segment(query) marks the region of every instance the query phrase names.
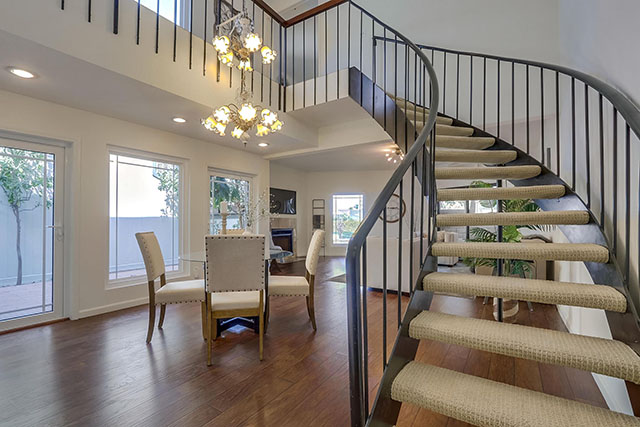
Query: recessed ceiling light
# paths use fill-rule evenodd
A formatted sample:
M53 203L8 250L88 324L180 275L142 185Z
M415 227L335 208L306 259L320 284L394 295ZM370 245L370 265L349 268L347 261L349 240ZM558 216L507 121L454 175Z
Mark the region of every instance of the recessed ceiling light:
M176 123L181 123L181 124L186 122L186 119L185 119L181 117L174 117L172 120Z
M36 77L37 76L33 73L23 69L11 66L6 68L9 72L21 78L27 79L31 79Z
M262 142L258 143L258 146L261 147L265 147L269 146L269 144L265 142Z

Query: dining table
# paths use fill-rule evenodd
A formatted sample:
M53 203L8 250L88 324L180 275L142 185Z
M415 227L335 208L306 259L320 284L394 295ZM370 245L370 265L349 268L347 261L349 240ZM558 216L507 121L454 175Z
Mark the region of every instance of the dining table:
M281 260L294 254L290 251L288 251L278 248L272 248L265 255L265 309L263 315L266 329L269 306L268 290L269 272L272 261ZM238 325L251 329L258 333L259 326L258 317L237 317L226 319L217 319L217 334L216 339L224 331ZM198 263L203 265L203 275L206 270L206 252L204 250L185 253L179 257L179 260L190 263ZM208 298L206 300L208 307Z

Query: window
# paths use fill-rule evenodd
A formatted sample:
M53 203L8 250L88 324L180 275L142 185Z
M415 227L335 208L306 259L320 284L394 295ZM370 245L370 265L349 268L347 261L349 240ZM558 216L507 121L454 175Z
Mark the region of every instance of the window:
M186 27L187 20L184 19L184 13L187 12L188 4L184 4L185 0L140 0L140 5L149 9L155 13L159 7L159 15L172 22L177 21L178 25Z
M110 158L109 225L109 281L132 281L146 275L144 264L134 233L145 231L153 231L158 239L164 258L166 272L181 272L179 258L182 234L181 196L182 186L182 168L180 164L168 162L163 159L151 159L111 153Z
M220 234L222 229L222 218L220 214L220 203L225 200L228 204L227 229L241 229L246 228L246 214L249 203L251 192L251 180L247 177L216 174L210 175L210 201L209 230L211 234Z
M347 244L353 234L359 225L363 218L363 195L358 194L356 195L333 195L333 243L338 245Z

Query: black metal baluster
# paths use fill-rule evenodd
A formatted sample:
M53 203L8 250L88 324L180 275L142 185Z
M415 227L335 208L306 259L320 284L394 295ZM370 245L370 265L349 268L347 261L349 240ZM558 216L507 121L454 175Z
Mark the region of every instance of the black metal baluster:
M447 52L443 51L444 58L443 61L443 85L442 89L443 93L442 104L442 113L446 115L446 98L447 76Z
M402 245L403 241L402 224L403 223L402 218L403 192L403 180L401 180L399 184L399 209L398 216L399 214L398 229L398 264L397 301L397 326L399 330L401 325L402 305Z
M260 85L261 83L260 96L261 102L264 102L264 67L265 63L261 61L261 68ZM265 13L263 9L261 9L262 13L262 20L261 29L263 37L264 44L266 44L265 18ZM269 43L269 47L273 47L273 43ZM254 6L255 8L255 4L254 2Z
M618 239L617 235L618 205L618 188L617 184L618 178L618 170L617 166L618 158L618 113L617 108L613 107L613 150L612 155L613 165L612 169L613 173L613 222L613 248L612 252L617 256L617 241Z
M604 170L605 172L604 159L604 132L603 109L603 95L599 92L599 144L600 166L600 224L604 231L605 221L605 193L606 195L605 187Z
M545 143L544 122L545 118L544 117L544 69L540 67L540 92L541 102L540 106L541 110L541 140L542 154L541 158L543 166L545 163Z
M136 34L136 44L139 45L140 41L140 21L141 15L140 17L141 11L141 6L140 1L142 0L137 0L137 15Z
M460 75L460 54L458 53L456 57L456 119L460 118L459 117L459 97Z
M328 21L328 18L327 11L325 11L325 40L324 49L325 53L324 57L325 69L325 102L328 102L328 35L327 37L328 29L327 25Z
M483 56L483 122L482 129L486 131L486 64L487 58Z
M282 37L282 32L284 32L284 45L283 60L281 57L281 67L284 60L283 70L281 74L284 79L283 98L283 111L287 112L287 86L288 82L287 73L287 68L288 48L288 32L286 27L281 27L281 39ZM326 25L325 27L325 38L326 36ZM326 63L326 56L325 58L325 65Z
M61 10L64 10L65 8L65 0L61 0L60 4Z
M498 322L503 322L504 316L503 299L498 297L497 304ZM497 269L497 274L499 277L503 276L504 260L502 259L496 259ZM497 231L497 235L496 242L503 242L503 226L498 226ZM503 200L497 200L497 212L503 212ZM500 178L497 182L497 186L498 188L502 187L502 181Z
M269 105L271 106L273 101L272 100L273 75L273 62L275 61L271 61L269 65ZM274 24L273 26L274 20L270 16L270 45L273 49L273 40ZM281 56L283 55L282 50L277 53Z
M317 103L317 15L314 15L314 23L313 27L314 37L314 55L313 59L314 69L314 92L313 97L314 99L313 104L316 105Z
M572 128L571 127L572 134L572 190L576 190L576 159L577 155L576 150L576 125L575 98L575 78L571 76L571 112Z
M177 25L178 27L177 20L177 0L174 0L174 21L173 42L173 62L176 62L177 38ZM206 35L205 37L205 48L206 46ZM206 27L206 20L205 22L205 29ZM206 6L206 0L205 1L205 8Z
M530 91L529 66L527 63L526 68L526 153L530 155Z
M339 12L340 8L339 5L336 8L336 99L339 99L340 79L339 74L340 76L340 64L339 47L339 43L340 27Z
M408 45L405 44L404 59L405 57L404 66L404 84L405 82L404 91L404 104L405 118L408 111L409 79L409 52ZM407 153L409 149L408 142L409 138L408 135L408 131L409 121L405 119L404 122L404 140L405 148L404 152Z
M585 114L585 147L586 169L586 184L587 200L586 204L588 208L591 208L591 194L590 187L591 189L590 162L590 138L589 115L589 100L588 87L585 83L584 88Z
M307 20L302 21L302 28L303 34L302 41L303 45L302 50L302 57L303 61L302 66L302 74L303 74L302 78L303 90L303 101L302 108L306 108L306 24Z
M119 0L114 0L114 5L113 26L113 34L118 34L119 28L118 30L119 22ZM64 3L63 5L63 10L64 8Z
M365 414L369 413L368 382L368 326L367 303L367 253L366 240L362 247L362 281L363 285L362 292L362 312L363 324L362 328L363 336L363 364L364 376L363 392L365 408Z
M364 98L363 89L364 74L363 65L363 13L361 10L360 15L360 21L359 25L360 30L359 49L359 60L360 82L360 104L363 105L363 96ZM375 38L374 41L375 44Z
M414 213L415 205L415 184L416 164L416 160L412 161L411 172L411 183L410 187L411 207L410 217L409 240L409 270L408 274L409 280L409 294L411 295L413 288L413 259L414 255L413 248Z
M382 328L383 354L383 369L386 368L387 362L387 294L388 296L387 287L387 211L386 207L383 211L383 235L382 250L383 254L382 267L383 271L382 284L383 302L382 300L383 308L382 306L383 314L382 319L383 323Z
M386 27L383 27L383 89L384 95L383 99L384 117L384 127L386 128L388 124L387 121L387 104L386 100L387 92L387 46L386 31Z
M557 174L561 178L561 173L560 136L560 115L559 92L559 73L560 72L556 71L555 76L555 90L556 94L555 98L556 106L555 104L556 109L555 114L556 112L556 152Z
M500 83L501 77L501 62L499 59L497 62L497 120L496 124L497 128L497 138L500 139L501 122L500 119L501 118L500 111L500 103L501 87Z
M193 43L193 0L190 0L190 17L189 30L190 34L189 49L189 69L192 69L192 65Z
M625 201L626 205L625 220L625 280L628 284L630 280L630 242L631 226L630 222L631 210L631 184L630 180L631 162L630 131L630 125L625 122L625 190L626 194Z
M376 115L375 90L377 86L377 66L376 62L377 42L374 36L372 47L372 88L371 95L372 115L375 119ZM372 18L371 22L372 26L372 34L375 35L375 22ZM361 89L362 92L362 86Z
M472 127L473 125L473 72L473 65L474 57L470 55L470 80L469 101L469 123Z
M204 0L204 25L203 23L204 28L203 49L203 76L206 76L207 52L207 28L208 24L207 20L208 12L208 0ZM263 13L263 29L264 27L264 11Z
M160 4L160 0L157 0L156 19L155 43L155 52L157 55L159 48L159 21L160 13L159 15Z
M253 95L254 87L254 73L252 72L247 72L247 75L251 77L251 92ZM252 16L251 18L252 22L255 22L255 4L252 0ZM245 0L243 0L243 10L245 6ZM255 70L256 64L254 62L253 66Z
M414 123L416 123L418 103L417 88L417 61L418 57L416 52L414 50L414 89L413 93L414 97ZM418 135L418 130L417 126L414 126L413 141L414 139L414 144ZM423 122L423 126L427 123ZM423 110L424 112L424 107Z
M87 14L88 22L91 23L92 21L92 0L88 0L88 16ZM62 1L63 5L64 5L64 0ZM64 9L64 6L61 8Z
M420 264L424 263L424 246L423 242L424 230L424 204L426 184L426 141L422 148L422 172L421 191L420 195L421 205L420 212L421 210L420 223Z
M515 145L515 63L513 60L511 63L511 72L512 76L511 81L511 120L512 118L511 125L511 141L512 145Z
M292 27L292 80L293 78L292 87L292 111L295 111L296 89L296 76L295 72L296 58L296 52L295 48L296 44L296 35L295 30L296 26L295 23Z
M397 90L398 88L398 57L397 52L398 44L397 35L394 34L394 105L395 103L394 110L394 139L399 146L398 135L398 110L399 108L397 96L398 96Z

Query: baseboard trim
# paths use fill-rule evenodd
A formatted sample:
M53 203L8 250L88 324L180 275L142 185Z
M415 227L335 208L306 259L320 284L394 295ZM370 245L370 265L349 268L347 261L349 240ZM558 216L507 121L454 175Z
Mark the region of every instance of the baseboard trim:
M78 313L78 319L83 318L94 316L111 312L129 308L141 305L148 304L148 297L143 297L141 298L133 299L119 302L96 307L80 310Z

